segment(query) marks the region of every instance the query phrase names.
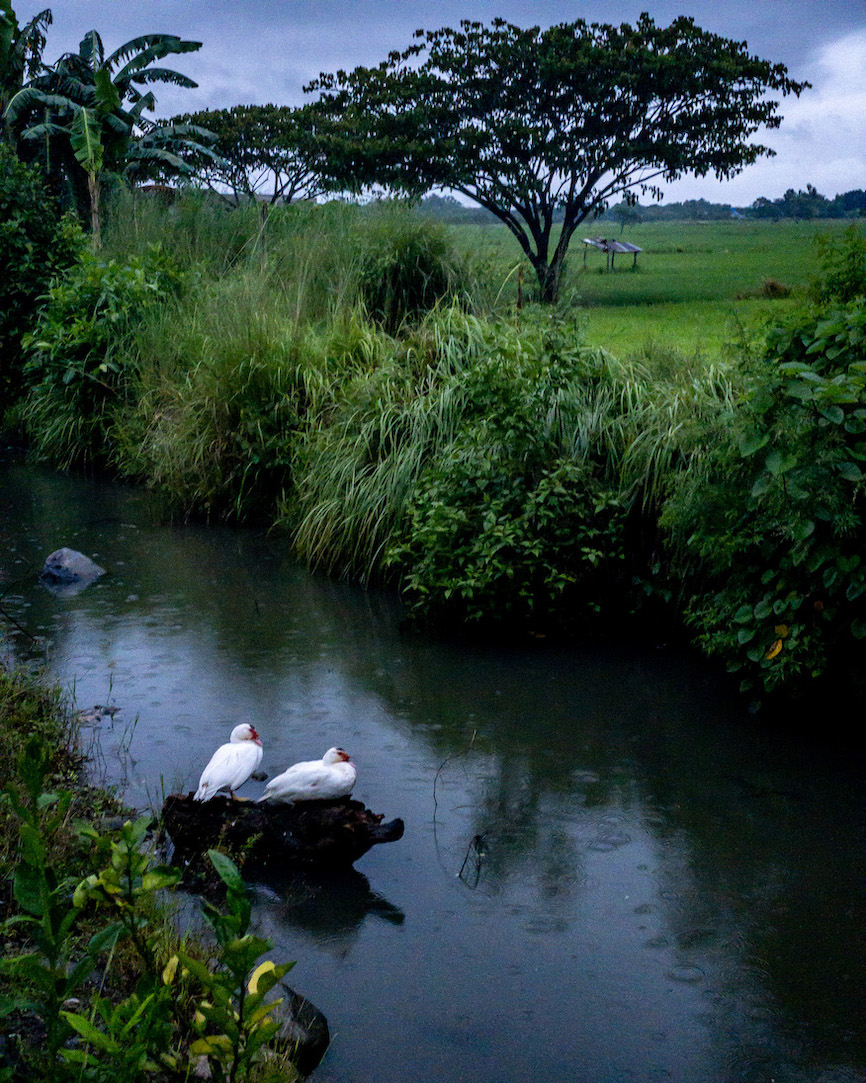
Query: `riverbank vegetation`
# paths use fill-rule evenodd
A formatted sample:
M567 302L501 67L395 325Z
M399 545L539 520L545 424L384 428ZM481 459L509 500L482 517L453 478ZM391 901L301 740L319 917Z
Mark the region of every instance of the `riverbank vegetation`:
M52 66L42 60L50 11L21 28L8 0L0 0L0 67L5 107L0 195L15 210L0 235L0 253L15 279L18 254L52 250L54 257L24 259L14 304L0 322L4 422L39 458L56 466L108 470L160 490L178 514L267 523L314 569L396 587L424 626L499 635L639 635L646 624L682 627L737 674L749 695L803 696L819 677L849 681L866 627L859 573L866 419L863 391L863 229L828 222L817 245L815 221L647 221L638 260L601 267L597 249L574 250L607 211L636 231L638 197L687 172L727 178L771 151L752 138L781 124L780 99L809 89L784 69L680 17L664 28L644 14L634 27L584 23L528 30L499 21L428 32L378 67L320 76L307 90L319 97L303 108L242 108L182 118L166 125L148 117L156 100L136 83L194 85L184 74L154 64L200 47L173 35L148 35L106 56L96 30ZM442 187L474 200L496 224L448 225L399 201L276 203L294 179L309 194L399 192L417 197ZM225 193L136 183L197 177ZM273 199L258 201L262 173L274 180Z
M237 868L227 857L213 851L211 858L225 889L224 905L203 904L214 941L178 933L169 892L182 878L179 870L160 864L149 816L123 822L126 812L111 794L88 785L75 720L58 694L21 672L0 668L0 725L5 753L0 764L0 854L5 872L0 881L0 922L4 944L0 965L0 1077L5 1081L93 1080L102 1083L186 1079L199 1067L215 1080L284 1081L300 1078L291 1063L297 1051L280 1037L282 1023L276 998L268 996L292 964L259 961L272 945L249 931L251 906Z
M739 227L744 250L760 250L749 223L703 224L708 263L725 265L715 278L719 350L679 348L653 334L653 305L625 348L611 353L589 335L579 290L596 272L573 271L570 300L544 307L502 289L517 277L504 261L456 231L399 205L299 204L261 214L255 205L229 210L193 191L169 203L139 195L120 196L107 220L100 254L81 242L74 265L54 280L22 341L21 370L25 392L7 414L37 456L56 465L107 469L161 490L179 514L272 524L311 568L399 588L413 616L428 626L500 635L637 635L645 620L687 627L700 645L735 671L749 695L804 695L821 675L852 675L866 628L860 568L863 437L863 233L857 226L835 228L817 247L812 228L801 227L791 293L744 297L736 282L737 257L724 258ZM645 270L607 274L620 296L656 273L649 243ZM675 226L658 259L675 252L683 227ZM683 266L686 297L697 266L694 251ZM741 285L753 280L754 262L743 260ZM675 293L670 266L661 272Z

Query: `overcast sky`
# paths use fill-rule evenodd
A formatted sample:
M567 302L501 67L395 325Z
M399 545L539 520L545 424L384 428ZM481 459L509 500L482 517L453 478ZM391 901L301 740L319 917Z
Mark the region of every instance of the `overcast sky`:
M810 182L828 197L856 188L866 188L866 0L642 0L366 0L54 0L12 0L21 24L48 6L55 15L44 57L51 63L64 52L76 49L85 31L97 29L108 51L143 33L164 32L203 42L201 50L164 61L199 82L196 90L156 86L158 115L253 103L301 104L304 84L319 73L379 63L390 50L409 46L414 29L454 26L463 18L487 22L498 16L521 26L548 25L584 18L588 21L632 22L646 10L663 26L680 14L690 15L703 28L747 43L752 54L787 65L791 77L814 84L801 97L784 99L782 128L759 137L778 154L755 164L729 182L687 177L664 188L664 202L700 198L746 206L761 195L777 199L788 187L803 188Z

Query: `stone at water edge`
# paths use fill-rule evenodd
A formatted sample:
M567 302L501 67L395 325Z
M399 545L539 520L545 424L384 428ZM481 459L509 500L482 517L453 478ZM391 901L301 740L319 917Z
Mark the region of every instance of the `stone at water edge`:
M280 1031L273 1043L276 1050L286 1052L292 1062L304 1076L309 1076L320 1063L326 1052L330 1043L329 1027L325 1015L313 1004L281 981L278 990L283 1002L275 1009L274 1016L280 1024Z

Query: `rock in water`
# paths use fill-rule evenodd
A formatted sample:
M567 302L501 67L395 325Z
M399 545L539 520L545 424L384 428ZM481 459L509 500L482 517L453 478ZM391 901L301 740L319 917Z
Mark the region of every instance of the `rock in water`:
M207 802L196 802L188 795L169 795L162 809L163 824L176 849L175 861L185 861L217 845L243 857L243 863L265 868L274 861L283 867L289 864L334 868L349 866L376 844L398 840L404 833L404 824L400 818L383 824L383 816L374 814L359 801L343 798L331 801L310 801L287 805L257 804L217 796Z
M292 1062L304 1077L309 1076L320 1063L330 1043L329 1027L325 1015L308 1000L281 981L279 991L282 1001L274 1014L280 1024L280 1031L274 1042L275 1047L287 1052Z
M46 586L56 593L73 594L83 589L104 574L105 570L85 555L66 546L55 551L48 556L39 577Z

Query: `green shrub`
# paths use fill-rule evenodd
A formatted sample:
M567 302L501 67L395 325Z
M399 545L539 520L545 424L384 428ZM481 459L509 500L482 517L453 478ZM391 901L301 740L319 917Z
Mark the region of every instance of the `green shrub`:
M110 454L112 414L123 397L136 363L134 329L145 310L166 299L177 286L180 278L159 245L153 245L140 257L131 257L127 262L103 261L88 249L81 252L78 263L53 282L33 333L25 336L27 396L21 414L29 439L39 456L59 466L106 462Z
M351 362L354 338L361 342L373 333L350 314L343 322L324 329L300 328L285 310L285 299L268 276L249 269L223 279L201 284L177 306L155 314L137 337L141 358L136 401L124 410L115 427L118 445L114 459L124 473L138 476L170 497L182 509L219 517L273 521L278 503L289 497L294 483L296 447L307 414L317 412L321 403L331 401L331 384Z
M600 430L588 434L579 422L583 397L591 398L609 378L602 355L582 348L575 327L553 321L525 341L502 334L489 351L472 359L455 379L465 403L459 429L441 453L429 459L409 500L404 525L387 556L388 563L403 570L403 590L415 614L449 624L455 621L539 631L551 629L576 631L590 618L611 614L613 599L621 604L626 577L625 528L633 493L619 490L610 457L604 454Z
M44 178L39 168L20 162L9 145L0 140L0 280L3 284L0 300L0 414L20 396L22 387L23 361L21 354L21 338L33 328L41 298L53 276L73 262L79 249L78 239L71 220L63 221L57 201L47 192Z
M866 304L857 301L844 307L803 315L789 326L773 330L729 440L718 447L705 473L688 477L666 506L664 520L679 548L678 570L690 577L688 615L707 653L720 656L742 679L743 690L806 692L814 679L830 672L843 672L847 680L862 681L862 640L866 635L866 571L863 522L864 478L862 467L866 455Z
M368 579L386 571L400 580L416 613L438 619L511 623L530 616L537 626L573 627L618 594L632 565L623 559L627 514L640 487L618 477L623 456L621 411L629 409L629 383L616 361L582 346L578 327L551 314L525 313L521 326L483 321L455 309L437 313L399 343L381 336L367 366L336 388L332 404L310 420L298 457L297 496L292 508L297 550L311 565Z
M866 296L866 236L862 227L852 222L841 234L820 234L815 237L822 273L812 281L811 293L820 302L847 302Z
M359 237L360 247L359 289L369 314L390 333L395 333L404 323L416 321L442 301L465 292L465 274L448 229L440 223L410 213L399 205L387 204L378 209L365 221Z

